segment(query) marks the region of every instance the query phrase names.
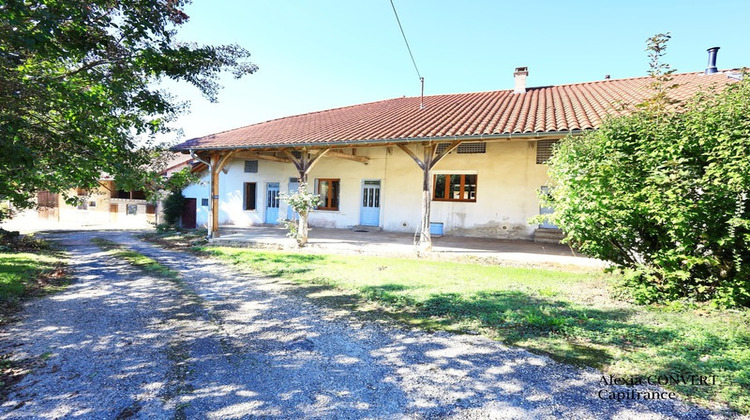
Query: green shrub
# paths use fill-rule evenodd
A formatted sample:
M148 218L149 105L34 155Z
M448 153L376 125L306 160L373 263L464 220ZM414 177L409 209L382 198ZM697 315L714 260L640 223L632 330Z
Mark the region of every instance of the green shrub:
M683 104L669 97L669 90L674 87L669 66L658 62L664 53L669 35L659 34L649 40L654 97L631 109L628 115L609 119L597 130L578 137L569 137L558 144L550 163L549 173L554 186L546 205L556 208L551 220L567 233L567 240L589 255L612 262L627 271L625 283L636 302L650 302L687 298L703 301L711 300L723 306L750 305L750 157L750 76L745 72L738 82L729 84L720 92L711 86Z
M163 206L164 221L169 226L177 226L180 220L182 214L185 198L180 190L174 190L176 191L171 191L164 201Z
M561 141L550 163L550 175L555 187L552 191L555 210L553 221L567 233L568 240L589 255L613 262L629 270L625 282L638 302L652 302L687 297L701 301L713 300L722 305L750 305L750 170L750 84L750 78L727 86L722 93L704 92L686 104L680 113L646 107L628 116L608 120L598 131Z

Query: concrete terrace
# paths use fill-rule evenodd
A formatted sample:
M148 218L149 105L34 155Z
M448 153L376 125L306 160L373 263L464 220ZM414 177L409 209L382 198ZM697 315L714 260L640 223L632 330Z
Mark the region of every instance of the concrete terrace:
M605 262L583 256L566 245L541 243L521 240L509 240L447 236L433 237L433 250L431 258L452 260L464 257L474 257L483 260L525 265L540 265L600 268L606 266ZM392 232L321 228L310 228L308 245L304 249L308 252L361 254L391 256L417 256L413 234ZM281 249L296 249L294 240L286 236L287 232L283 227L246 227L220 226L220 237L211 240L213 245L242 246Z

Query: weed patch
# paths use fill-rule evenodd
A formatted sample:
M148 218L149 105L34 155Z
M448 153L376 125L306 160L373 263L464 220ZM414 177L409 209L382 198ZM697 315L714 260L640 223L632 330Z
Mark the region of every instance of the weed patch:
M127 261L131 264L149 273L172 279L177 279L180 275L175 271L159 263L153 259L135 251L130 250L115 242L100 238L92 238L91 241L104 250L110 251L113 256Z

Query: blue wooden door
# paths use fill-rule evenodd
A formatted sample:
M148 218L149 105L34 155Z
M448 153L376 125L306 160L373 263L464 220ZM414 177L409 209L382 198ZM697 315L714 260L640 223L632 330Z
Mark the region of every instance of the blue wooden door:
M362 194L361 217L360 224L367 226L379 226L380 198L380 180L364 180L362 186Z
M548 219L545 219L542 224L539 225L540 228L557 229L558 227L550 222ZM551 214L554 212L554 209L550 207L540 207L540 215ZM548 186L542 186L541 189L542 193L546 195L550 194Z
M265 223L270 224L277 224L279 216L279 183L268 183L266 191L266 200Z
M299 181L295 178L290 178L289 182L288 191L289 195L293 194L299 190ZM291 206L287 205L287 220L298 220L298 213L294 211Z

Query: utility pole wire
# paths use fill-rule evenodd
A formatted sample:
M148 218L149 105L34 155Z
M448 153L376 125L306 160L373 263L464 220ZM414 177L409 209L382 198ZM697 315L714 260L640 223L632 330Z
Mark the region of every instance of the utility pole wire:
M420 80L421 86L421 96L420 109L424 109L424 77L422 77L419 71L418 67L411 49L404 31L401 23L393 0L390 0L391 5L399 27L406 45L408 51L412 62L416 72Z
M394 0L390 0L391 5L398 24L404 40L409 53L413 64L417 74L420 79L423 79L420 73L415 60L411 49L401 23L393 1Z

